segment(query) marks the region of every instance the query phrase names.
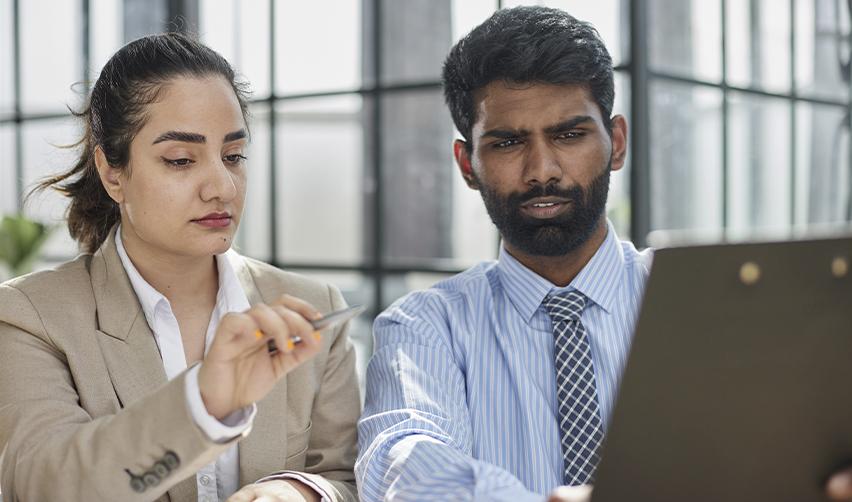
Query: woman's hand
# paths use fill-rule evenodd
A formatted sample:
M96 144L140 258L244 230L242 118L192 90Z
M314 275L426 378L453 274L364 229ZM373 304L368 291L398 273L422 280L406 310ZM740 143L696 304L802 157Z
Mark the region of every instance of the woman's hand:
M271 390L281 377L315 355L320 347L319 334L315 333L308 319L316 319L321 315L309 304L295 297L285 295L269 305L259 304L243 313L229 313L222 318L211 347L201 365L198 376L200 392L208 413L220 420L237 410L260 400ZM269 353L267 346L269 340L273 340L278 350L273 354ZM301 343L295 344L292 339L296 336L301 337Z

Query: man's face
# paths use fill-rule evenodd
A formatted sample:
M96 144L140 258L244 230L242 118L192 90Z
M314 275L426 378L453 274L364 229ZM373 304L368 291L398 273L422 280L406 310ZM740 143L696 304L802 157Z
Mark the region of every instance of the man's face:
M570 253L586 242L602 222L608 190L610 171L623 167L626 144L626 125L622 117L614 117L612 137L607 131L598 107L585 87L575 85L517 84L495 81L477 93L477 119L473 126L471 152L467 152L463 143L456 143L456 159L469 186L480 191L489 215L501 234L508 250L535 256L558 256Z

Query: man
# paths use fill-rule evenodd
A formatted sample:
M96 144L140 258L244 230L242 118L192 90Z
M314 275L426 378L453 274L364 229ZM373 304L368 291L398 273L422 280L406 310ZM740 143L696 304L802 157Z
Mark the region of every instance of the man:
M454 156L467 185L479 192L504 242L497 262L482 263L425 291L412 293L391 306L375 322L375 352L369 366L366 405L359 427L360 454L356 469L362 500L542 500L545 493L553 500L587 500L590 488L562 486L590 484L630 343L651 257L620 241L604 215L610 173L623 167L627 148L627 125L623 116L611 116L614 94L611 58L593 27L557 10L540 7L520 7L499 11L459 42L446 59L443 75L445 96L462 139L454 143ZM850 477L832 479L838 496L852 496Z

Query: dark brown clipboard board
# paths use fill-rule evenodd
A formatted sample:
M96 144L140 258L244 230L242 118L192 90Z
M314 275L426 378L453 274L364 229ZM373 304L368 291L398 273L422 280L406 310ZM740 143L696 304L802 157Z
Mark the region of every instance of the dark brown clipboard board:
M843 261L852 268L852 237L805 241L753 244L717 245L657 250L631 351L603 449L592 501L728 502L747 501L797 502L824 501L823 484L831 471L852 459L852 269L841 276ZM759 278L750 286L743 281L743 265L750 261L759 269ZM746 279L754 277L754 267L747 266Z

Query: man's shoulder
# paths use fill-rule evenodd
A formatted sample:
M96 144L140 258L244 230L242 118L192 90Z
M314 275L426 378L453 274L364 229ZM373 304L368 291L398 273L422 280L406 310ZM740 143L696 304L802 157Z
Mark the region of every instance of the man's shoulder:
M491 292L490 286L495 270L496 261L485 261L478 264L462 272L438 282L428 288L411 292L397 300L377 318L377 327L385 323L413 325L427 324L436 327L446 326L453 320L464 317L479 305L483 305L483 301Z
M653 262L654 252L653 248L645 248L641 250L637 249L633 242L621 240L620 243L624 260L625 267L628 271L639 275L644 279L648 277Z

